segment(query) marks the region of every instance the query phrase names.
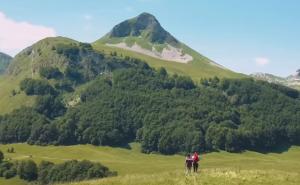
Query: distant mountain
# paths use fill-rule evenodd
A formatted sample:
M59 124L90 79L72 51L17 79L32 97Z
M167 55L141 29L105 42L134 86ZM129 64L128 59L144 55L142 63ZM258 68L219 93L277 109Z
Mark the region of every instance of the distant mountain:
M166 60L179 62L183 63L187 63L193 60L193 57L188 53L184 53L183 48L181 43L161 26L157 19L152 15L148 13L143 13L138 16L134 18L124 21L117 25L104 37L100 40L108 45L122 48L130 50L144 54L154 57L159 58Z
M3 74L6 70L8 66L12 59L12 57L6 54L0 52L0 74Z
M146 62L156 67L165 67L173 73L180 73L191 76L195 79L200 79L204 77L211 77L215 76L232 78L238 78L242 76L229 70L224 67L200 54L177 39L162 27L158 20L152 15L148 13L142 13L136 17L124 21L117 25L107 34L93 44L96 50L114 50L125 55L132 55L143 59L147 58ZM186 64L181 66L177 63Z
M285 78L286 77L281 77L266 73L256 73L249 75L256 79L266 81L270 83L274 83L283 85L294 88L299 89L300 89L300 70L296 70L298 71L293 75L291 75Z
M296 87L296 88L300 89L300 70L296 70L298 71L293 75L291 75L286 78L288 82L288 85L292 87Z
M273 83L282 84L287 82L287 79L282 77L276 76L271 74L265 73L256 73L249 75L257 79L269 82L269 83Z

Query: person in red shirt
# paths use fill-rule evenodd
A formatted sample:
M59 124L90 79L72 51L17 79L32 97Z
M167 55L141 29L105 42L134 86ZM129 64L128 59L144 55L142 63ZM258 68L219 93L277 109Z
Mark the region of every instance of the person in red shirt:
M194 152L193 157L192 155L193 165L193 170L195 173L198 172L198 168L199 164L198 165L199 160L199 156L197 152Z

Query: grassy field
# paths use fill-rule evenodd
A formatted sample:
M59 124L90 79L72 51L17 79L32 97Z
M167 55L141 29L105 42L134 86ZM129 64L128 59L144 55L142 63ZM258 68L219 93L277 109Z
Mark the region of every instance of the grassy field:
M286 173L275 171L244 170L224 169L217 169L213 170L209 169L204 169L198 174L186 175L180 171L168 172L159 174L145 175L129 175L98 180L86 181L74 183L67 183L61 185L284 185L295 185L299 184L299 174L295 173Z
M3 178L0 178L0 184L3 185L26 185L26 183L18 178L14 178L7 180Z
M39 146L32 146L25 144L14 144L12 145L0 145L0 149L4 152L6 157L13 160L28 159L32 159L39 163L42 159L59 163L68 160L75 159L79 160L86 159L103 163L113 170L118 171L120 176L101 180L89 181L77 183L76 185L86 185L107 184L105 185L128 184L138 185L155 184L167 185L176 184L270 184L300 184L300 147L291 147L288 151L281 153L272 153L264 154L248 151L241 154L235 154L224 152L217 152L201 155L201 165L202 172L198 175L185 176L184 171L184 157L179 155L167 156L155 154L141 154L139 144L131 144L131 149L104 147L99 147L88 145L62 146L49 146L45 147ZM0 178L0 185L8 184L13 185L18 185L23 183L17 179L6 181ZM16 153L11 154L5 153L8 147L15 147Z

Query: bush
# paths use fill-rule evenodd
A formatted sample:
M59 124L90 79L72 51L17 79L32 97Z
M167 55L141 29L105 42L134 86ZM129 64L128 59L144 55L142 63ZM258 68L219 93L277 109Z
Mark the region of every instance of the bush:
M13 164L9 162L5 161L1 163L0 164L0 177L3 177L5 172L9 170L11 167L12 169Z
M4 157L4 155L2 151L0 149L0 163L3 161Z
M56 95L57 93L53 87L45 80L41 80L35 79L25 78L27 79L22 80L20 84L20 89L26 93L26 95L48 95L46 94Z
M37 97L35 105L35 110L40 113L43 114L49 118L54 118L58 116L60 116L64 114L66 109L64 105L58 98L51 95L47 95L45 96L41 96Z
M74 82L79 83L83 82L84 80L82 73L77 69L74 67L70 67L68 66L65 71L65 77L70 80Z
M54 87L59 90L63 91L70 92L74 91L72 82L67 80L63 80L61 81L60 81L56 83L55 83Z
M37 166L35 162L31 160L23 160L25 161L20 161L17 165L17 173L21 179L23 179L29 181L33 181L37 179Z
M43 77L47 79L58 79L63 77L63 75L57 67L42 67L39 72L41 77Z
M5 179L9 179L15 177L17 173L17 170L13 167L8 170L4 172L3 176Z
M99 163L93 163L89 161L86 160L82 161L78 161L74 160L72 161L68 161L61 164L54 164L50 162L46 162L46 161L41 162L38 169L39 173L38 181L42 183L43 184L51 184L55 183L64 182L78 181L96 178L103 178L105 177L117 175L116 172L111 172L108 168L104 166Z

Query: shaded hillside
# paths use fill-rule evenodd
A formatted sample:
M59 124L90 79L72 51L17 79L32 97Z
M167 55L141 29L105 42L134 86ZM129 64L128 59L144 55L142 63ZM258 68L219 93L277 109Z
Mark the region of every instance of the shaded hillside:
M12 57L6 54L0 52L0 74L3 74L6 70L8 66L12 59Z

